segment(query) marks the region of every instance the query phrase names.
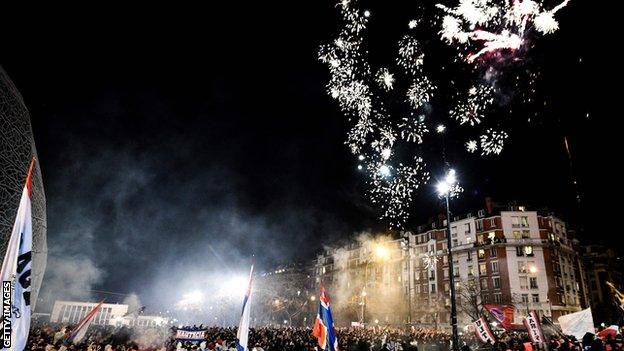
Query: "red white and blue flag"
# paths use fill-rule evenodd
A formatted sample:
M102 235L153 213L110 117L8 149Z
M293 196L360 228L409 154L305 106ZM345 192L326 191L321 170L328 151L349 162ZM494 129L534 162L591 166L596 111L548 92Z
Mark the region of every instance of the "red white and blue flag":
M252 289L253 265L252 263L249 277L248 284L243 303L241 318L239 326L237 333L237 338L236 345L237 351L248 351L249 349L248 341L249 337L250 313L250 300Z
M2 312L2 334L1 339L2 343L1 350L21 351L25 349L29 333L31 316L31 303L30 299L31 289L32 237L31 191L32 181L32 174L36 159L33 159L29 168L11 235L6 250L1 270L3 303Z
M328 351L339 351L338 342L335 330L328 297L323 286L321 286L319 304L319 309L312 332L312 335L318 339L318 344L321 350Z
M102 301L97 305L79 322L71 333L68 339L67 338L67 343L71 343L78 344L85 337L86 333L94 318L100 309L104 301Z

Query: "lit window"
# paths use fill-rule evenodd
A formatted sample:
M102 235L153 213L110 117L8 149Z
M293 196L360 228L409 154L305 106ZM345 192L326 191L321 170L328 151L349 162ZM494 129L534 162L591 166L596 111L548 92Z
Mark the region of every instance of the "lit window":
M486 265L487 264L483 263L479 265L479 272L482 276L483 275L487 274Z
M485 250L483 249L479 249L478 252L478 258L481 259L485 258Z
M488 235L488 240L489 238L492 242L495 238L495 232L489 232Z
M524 249L524 253L528 256L534 255L533 254L533 247L531 246L525 246Z

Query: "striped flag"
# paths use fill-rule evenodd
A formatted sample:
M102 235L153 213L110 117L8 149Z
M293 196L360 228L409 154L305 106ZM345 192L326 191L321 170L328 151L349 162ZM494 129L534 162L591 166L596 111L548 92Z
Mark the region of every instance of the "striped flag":
M338 342L333 323L333 318L332 316L328 297L323 286L321 285L319 303L319 311L311 334L318 339L318 344L321 350L330 351L339 351Z
M104 301L102 300L99 304L94 307L76 326L72 332L67 340L67 343L72 343L76 344L80 342L84 337L95 316L101 307Z
M252 264L249 276L248 285L245 295L243 303L241 318L238 330L237 335L236 347L238 351L248 351L249 349L248 341L249 337L250 304L250 300L252 289L253 265Z
M32 180L32 173L35 163L34 157L29 168L17 213L11 236L8 243L0 274L2 278L2 325L1 330L2 350L23 351L26 345L30 328L31 310L30 298L31 290L32 237L31 192Z

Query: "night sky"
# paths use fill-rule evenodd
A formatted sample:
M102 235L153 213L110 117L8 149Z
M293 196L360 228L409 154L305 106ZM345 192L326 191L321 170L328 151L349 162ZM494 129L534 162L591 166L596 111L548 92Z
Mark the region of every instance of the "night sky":
M139 294L148 305L172 302L178 296L168 290L171 283L183 288L215 284L215 271L244 271L252 253L263 270L288 261L309 261L323 245L334 245L361 230L386 231L387 225L363 195L364 179L344 142L348 124L335 103L324 92L329 73L316 59L318 46L334 36L338 17L332 1L279 2L232 3L193 8L154 7L137 9L111 5L87 9L65 8L2 10L8 20L2 23L3 39L0 62L22 94L30 112L47 194L49 261L43 292L68 283L75 297L90 289ZM465 153L451 132L447 137L448 158L459 172L465 192L453 205L456 213L478 210L487 195L502 203L512 200L538 208L546 207L585 228L584 242L603 242L611 226L599 217L614 215L617 209L608 205L604 177L617 166L599 160L606 155L620 159L614 129L605 132L605 118L618 119L609 110L616 93L605 89L614 58L603 58L594 39L601 30L592 24L594 11L587 2L574 0L557 15L562 29L537 43L531 59L542 68L536 100L547 103L530 123L519 116L503 154L485 159ZM401 38L397 23L407 23L410 14L405 3L369 5L378 21L373 27L373 43ZM430 184L421 190L413 208L413 224L422 224L442 210ZM575 205L568 161L562 136L568 135L583 202L580 213Z

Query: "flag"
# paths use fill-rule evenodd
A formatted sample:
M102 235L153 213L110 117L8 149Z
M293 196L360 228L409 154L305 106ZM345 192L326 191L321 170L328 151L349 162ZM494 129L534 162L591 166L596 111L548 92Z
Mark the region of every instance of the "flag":
M606 284L610 287L612 294L613 292L614 297L617 302L619 308L623 310L624 310L624 294L619 291L612 283L607 281Z
M480 317L479 319L473 322L475 327L475 331L477 336L483 343L488 344L494 345L496 340L487 322L484 317Z
M333 318L332 316L328 297L323 286L320 288L319 309L312 332L312 335L317 338L320 349L326 351L339 351L338 341L333 324Z
M13 228L6 250L0 274L2 278L2 300L3 304L2 311L2 350L8 350L23 351L26 345L30 328L31 310L30 298L31 290L32 237L31 193L32 179L32 173L35 163L34 157L29 168Z
M510 305L486 304L484 306L496 320L500 323L503 328L508 329L510 328L513 321L514 316L514 306Z
M562 330L562 333L566 335L574 335L578 340L582 339L584 335L588 332L593 334L595 333L593 319L591 309L587 307L587 309L577 312L565 315L558 318L558 320Z
M607 337L607 335L611 335L611 338L614 339L617 335L619 331L619 327L616 325L612 325L607 328L599 332L596 336L602 339Z
M236 347L238 351L249 351L248 345L250 317L250 300L252 288L253 264L252 264L249 276L248 285L243 302L242 312L238 330L237 335Z
M523 322L528 331L528 333L533 343L541 343L545 342L543 333L539 319L535 311L531 311L525 318Z
M71 343L78 344L84 337L95 316L101 307L104 301L103 300L95 306L76 326L72 331L66 342Z

